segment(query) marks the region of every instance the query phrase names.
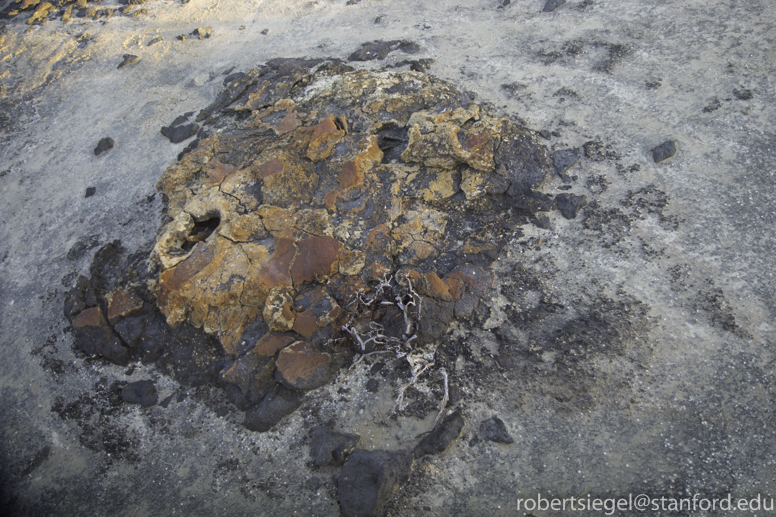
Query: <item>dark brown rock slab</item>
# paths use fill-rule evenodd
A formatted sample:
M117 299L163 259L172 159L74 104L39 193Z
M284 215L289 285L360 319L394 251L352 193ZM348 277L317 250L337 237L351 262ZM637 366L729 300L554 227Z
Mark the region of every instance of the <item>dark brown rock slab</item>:
M325 385L331 378L330 368L331 364L331 355L314 351L308 343L303 341L298 341L282 350L279 355L276 364L277 368L276 379L290 389L301 390L311 390Z

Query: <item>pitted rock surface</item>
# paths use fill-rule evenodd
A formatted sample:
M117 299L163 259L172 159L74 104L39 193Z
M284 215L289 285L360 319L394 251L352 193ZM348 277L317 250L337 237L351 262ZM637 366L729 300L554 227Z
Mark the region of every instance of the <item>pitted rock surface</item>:
M145 272L138 275L113 270L112 276L131 279L102 288L98 277L74 290L66 312L78 334L89 338L81 349L123 364L150 340L143 333L159 334L154 303L171 329L193 336L202 331L218 340L222 351L208 359L201 355L191 362L222 386L240 409L247 410L246 426L265 431L300 404L297 392L324 386L358 349L343 328L379 324L383 332L421 347L438 342L455 318L465 320L475 312L480 299L491 291L492 277L488 270L508 240L522 236L519 226L535 221L535 212L555 209L555 201L540 191L553 173L553 160L532 131L490 114L450 84L420 72L359 71L340 61L276 59L231 81L213 103L194 117L203 127L186 151L163 174L157 186L164 196L167 217L145 266L123 264ZM389 299L410 289L417 297L415 338L406 341L406 315L393 304L354 305L355 297L374 291L381 280L393 293L380 292ZM116 268L121 261L105 251L102 261ZM93 274L106 276L103 262L93 265ZM170 350L164 356L175 362L178 352Z

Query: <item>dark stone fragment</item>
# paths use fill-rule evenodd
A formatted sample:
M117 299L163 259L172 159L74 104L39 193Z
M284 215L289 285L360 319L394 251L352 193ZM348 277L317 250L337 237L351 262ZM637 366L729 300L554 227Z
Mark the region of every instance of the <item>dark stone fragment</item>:
M147 46L151 46L164 40L163 39L163 38L159 36L150 40L147 44Z
M437 454L445 450L453 440L459 436L464 425L464 420L459 410L455 411L446 417L427 435L423 439L413 450L413 455L417 458L429 454Z
M705 113L709 113L717 110L722 107L721 106L721 102L719 98L718 97L714 97L707 106L703 108L703 112Z
M482 422L479 428L480 434L483 439L496 442L511 444L514 440L509 434L503 421L495 416Z
M502 0L501 4L499 5L497 9L502 9L510 5L511 1L512 0Z
M379 391L380 382L376 379L369 379L366 383L365 388L367 392L371 393L375 393Z
M547 0L547 1L544 6L543 11L544 12L551 12L555 10L566 3L566 0Z
M173 121L170 125L169 127L172 128L179 126L187 122L190 115L185 114L177 117Z
M753 98L753 94L752 90L748 89L735 89L734 88L733 93L736 98L740 100L750 100Z
M120 69L124 67L135 63L139 61L140 57L135 55L125 54L124 54L122 60L117 67L117 69Z
M94 155L97 156L113 148L115 143L113 139L109 137L105 137L100 140L94 150Z
M80 313L86 308L85 299L85 293L88 288L88 280L84 275L79 275L74 286L67 294L65 298L63 311L64 315L71 324L73 320L73 317Z
M541 214L535 217L533 221L535 226L542 229L551 229L551 222L548 216Z
M493 196L500 195L507 191L511 183L506 179L499 175L494 173L489 176L485 184L485 192L489 195Z
M171 394L167 397L161 402L160 401L159 406L165 409L168 408L169 404L171 403L175 395L175 393Z
M348 455L353 452L360 438L360 435L337 432L327 426L319 426L311 433L310 456L315 465L321 466L328 465L340 466L344 463Z
M460 299L455 302L454 313L455 318L460 319L469 318L474 313L479 301L479 297L468 293L463 295Z
M540 132L539 130L539 135L543 138L547 140L550 140L552 136L552 134L550 131L546 130L541 130Z
M254 408L246 412L243 424L248 430L259 432L266 432L279 422L282 418L296 410L302 404L303 393L278 386L275 390L267 394L261 402Z
M362 44L361 48L348 57L348 61L361 61L382 60L386 58L388 54L396 50L399 50L405 53L414 54L420 51L419 45L413 42L403 40L381 41L378 40Z
M226 86L233 81L241 78L247 75L243 72L236 72L228 75L224 78L223 85Z
M656 147L651 150L654 162L659 163L668 159L672 157L676 154L677 150L675 141L670 140L663 143Z
M267 35L269 31L270 30L266 28L261 31L262 36L263 35Z
M161 133L170 140L171 143L179 143L195 135L199 130L200 126L195 123L191 123L172 127L161 127Z
M411 71L422 72L426 72L436 61L433 59L427 58L429 59L407 60L403 60L392 66L396 68L409 65Z
M190 34L197 37L201 40L206 39L212 37L213 31L213 27L201 27L196 29Z
M572 149L564 149L553 152L551 156L554 164L555 171L564 181L569 182L570 180L566 173L570 168L578 162L581 156L580 150L577 147Z
M657 79L652 81L647 81L645 82L645 86L646 88L651 90L660 88L662 85L661 79Z
M585 195L575 195L567 193L557 194L555 199L557 207L563 217L567 219L574 219L578 213L580 208L586 204L587 198Z
M545 147L537 142L536 137L526 132L521 132L512 135L502 140L495 157L496 164L499 168L499 173L507 179L510 183L509 187L506 192L511 197L523 196L542 186L549 178L549 174L552 169L552 161Z
M343 465L338 484L339 502L341 510L346 517L360 517L375 516L379 514L384 504L394 491L408 480L413 461L413 455L408 451L384 451L380 450L368 451L358 449L353 452Z
M93 307L83 311L72 319L74 339L76 348L91 356L101 356L113 363L122 366L128 364L129 354L128 349L122 345L105 320L99 307Z
M157 403L158 397L157 390L155 384L149 380L143 380L127 384L121 391L121 398L126 402L135 404L139 404L143 407L150 407Z
M92 196L95 195L96 191L96 187L87 187L86 191L85 192L85 196L83 197L87 198Z
M427 297L423 297L422 301L423 315L419 323L418 334L418 342L421 344L428 344L443 336L448 329L450 323L454 317L454 310L455 302L446 302Z

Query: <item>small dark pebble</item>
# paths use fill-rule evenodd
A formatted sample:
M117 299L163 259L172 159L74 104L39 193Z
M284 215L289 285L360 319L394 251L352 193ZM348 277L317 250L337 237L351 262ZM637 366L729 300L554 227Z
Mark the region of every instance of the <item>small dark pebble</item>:
M105 137L100 140L94 150L94 156L98 156L107 151L113 148L115 143L113 139L109 137Z
M752 90L748 89L735 89L734 88L733 93L736 98L740 100L749 100L753 98L753 94Z
M570 220L576 217L581 207L585 205L587 201L587 197L584 195L575 195L567 193L563 193L556 196L556 204L558 209L563 217Z
M648 89L657 89L661 87L662 83L660 79L655 80L651 81L646 81L644 86Z
M547 1L544 6L543 11L544 12L551 12L555 10L566 3L566 0L547 0Z
M319 466L332 465L339 466L343 464L349 454L353 452L360 438L360 435L337 432L328 426L319 426L311 433L310 456L314 464Z
M580 150L576 147L571 149L564 149L553 152L551 156L555 167L556 174L561 177L564 181L569 182L570 180L566 173L574 165L578 162L581 156Z
M149 380L143 380L127 384L121 391L121 398L126 402L135 404L139 404L143 407L150 407L157 403L158 397L156 388L153 382Z
M721 106L721 102L719 98L718 97L714 97L707 106L703 108L703 112L705 113L709 113L718 110Z
M429 454L437 454L445 450L450 444L454 440L459 436L464 425L464 420L459 410L455 411L443 419L430 433L426 435L414 449L412 454L417 458Z
M116 69L120 69L124 67L135 63L139 61L141 57L134 55L127 54L123 55L123 59L119 64Z
M677 150L675 141L670 140L663 143L656 147L651 150L654 162L659 163L668 159L672 157L676 154Z
M542 229L551 229L551 222L548 216L540 214L535 216L534 222L535 226Z
M501 4L498 7L498 9L502 9L510 5L511 4L511 0L502 0Z
M187 38L187 36L182 34L180 36L179 34L176 38L181 41L185 41Z
M164 40L163 39L163 38L159 36L152 39L147 43L147 46L151 46Z
M552 136L552 134L550 131L546 130L541 130L540 132L539 130L539 135L543 138L547 140L550 140Z
M267 28L263 29L260 33L263 35L267 35L269 31L269 30L270 29Z
M85 196L83 197L87 198L92 196L95 195L96 191L96 187L87 187L86 189Z
M560 132L558 131L552 131L551 133L554 137L558 138L562 136Z
M482 439L497 442L511 444L514 440L509 434L503 421L495 416L487 420L483 421L480 425L479 429Z

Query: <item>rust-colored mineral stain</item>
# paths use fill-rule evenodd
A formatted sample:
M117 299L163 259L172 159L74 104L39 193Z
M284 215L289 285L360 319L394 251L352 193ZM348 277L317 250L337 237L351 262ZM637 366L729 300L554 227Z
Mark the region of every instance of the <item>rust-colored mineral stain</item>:
M299 341L281 350L276 363L279 380L288 387L292 389L313 389L324 385L328 380L328 369L330 361L330 355L313 351L307 342Z
M339 128L337 126L335 117L332 114L321 121L317 124L309 128L312 134L310 140L311 144L315 142L327 133L332 132L339 131Z
M344 163L338 177L341 191L349 188L363 185L364 179L364 175L355 161L349 161Z
M270 333L267 333L258 340L256 346L248 353L269 357L274 357L277 352L294 342L294 338L286 335Z
M331 275L337 272L338 257L342 248L342 243L336 239L328 236L314 236L302 240L298 242L299 253L291 269L291 274L294 286L299 286L304 283L311 283Z
M289 113L273 128L278 135L282 135L293 131L302 125L302 123L299 119L296 112L293 111Z
M306 338L310 338L318 328L316 321L317 317L313 316L311 310L307 310L303 312L297 313L293 329L296 332Z
M215 252L214 247L203 243L196 244L191 253L186 259L173 268L166 270L161 274L157 290L157 298L160 306L164 306L170 293L177 290L184 284L205 268L212 261Z
M98 307L94 307L85 310L73 319L72 326L75 328L91 327L103 325L105 322L102 315L101 309Z
M207 163L207 165L202 169L206 171L208 179L207 184L214 185L220 184L225 177L235 170L235 167L231 165L222 163L217 160L212 160Z
M446 301L451 301L452 297L449 292L448 287L436 273L431 272L424 275L429 292L434 297Z
M284 166L282 160L275 158L263 164L259 168L259 175L263 180L270 176L282 172Z
M292 286L292 279L289 273L289 267L297 252L293 239L285 238L279 238L276 244L275 250L268 264L259 272L259 281L268 289L277 285Z
M115 324L119 319L132 314L143 307L143 300L138 297L133 290L126 289L118 289L109 296L109 303L107 316L111 324Z

